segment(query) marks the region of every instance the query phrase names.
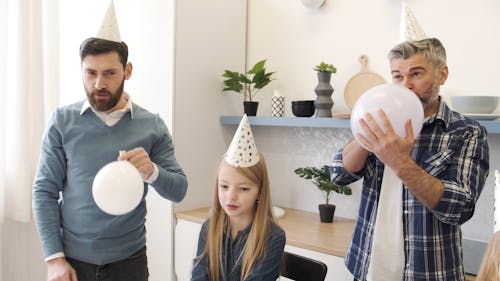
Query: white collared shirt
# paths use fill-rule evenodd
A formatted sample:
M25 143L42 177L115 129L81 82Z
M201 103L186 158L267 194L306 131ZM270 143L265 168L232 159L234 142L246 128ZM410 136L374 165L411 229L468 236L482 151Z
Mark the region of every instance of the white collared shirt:
M131 99L129 94L125 92L122 93L127 101L126 105L122 108L114 111L108 114L104 112L95 110L90 104L87 99L84 103L81 109L80 114L81 115L89 108L96 114L99 119L109 127L113 126L124 117L126 113L131 112L132 120L133 118L133 111Z

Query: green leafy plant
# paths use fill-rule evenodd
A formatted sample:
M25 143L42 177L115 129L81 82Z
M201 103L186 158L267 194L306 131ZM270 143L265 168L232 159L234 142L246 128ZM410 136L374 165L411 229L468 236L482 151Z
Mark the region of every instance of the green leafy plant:
M337 70L336 67L331 64L326 63L322 61L320 64L316 65L313 69L316 71L321 72L325 72L336 73Z
M265 64L267 60L261 60L254 65L248 72L244 73L236 72L228 70L224 70L223 77L228 79L223 80L224 86L223 91L232 91L243 94L245 101L252 101L252 99L257 93L261 89L267 85L273 80L272 75L276 72L266 72Z
M315 167L310 167L298 168L293 171L302 178L312 181L322 192L328 206L330 198L332 194L331 192L335 192L340 194L351 195L353 190L348 186L340 186L335 184L331 182L331 177L329 168L327 165L323 165L323 166L319 168Z

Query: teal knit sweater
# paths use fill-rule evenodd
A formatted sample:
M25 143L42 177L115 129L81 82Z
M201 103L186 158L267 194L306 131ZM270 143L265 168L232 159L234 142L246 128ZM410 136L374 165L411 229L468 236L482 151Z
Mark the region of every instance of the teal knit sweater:
M43 250L46 257L58 252L64 252L66 256L86 262L101 265L124 259L145 246L145 226L146 204L145 197L141 202L138 207L128 214L117 216L106 214L98 208L92 196L92 183L95 175L103 166L117 159L120 150L129 150L136 147L142 147L148 152L151 159L159 168L159 175L151 185L162 197L177 202L184 198L187 188L187 178L175 158L172 141L166 126L161 118L134 104L131 111L112 127L106 126L94 113L90 108L80 114L84 100L77 103L59 108L52 116L47 127L42 141L39 165L33 189L33 209L38 230L40 234ZM147 195L148 185L144 183L144 197Z

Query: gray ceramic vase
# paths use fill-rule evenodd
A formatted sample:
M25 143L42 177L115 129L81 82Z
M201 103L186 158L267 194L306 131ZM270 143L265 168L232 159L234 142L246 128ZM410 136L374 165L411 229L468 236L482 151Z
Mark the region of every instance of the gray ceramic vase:
M329 72L320 72L322 71L318 72L317 71L318 83L314 90L317 96L317 97L314 103L316 109L316 113L315 117L332 117L332 113L331 110L333 106L333 101L331 96L332 96L334 90L331 84L330 85L331 73Z

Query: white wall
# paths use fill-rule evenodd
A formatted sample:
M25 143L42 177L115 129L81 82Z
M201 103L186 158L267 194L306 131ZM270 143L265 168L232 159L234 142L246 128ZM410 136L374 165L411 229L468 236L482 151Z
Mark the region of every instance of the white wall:
M243 111L240 97L233 94L222 94L222 75L224 68L244 70L245 56L246 0L223 0L219 1L179 0L176 4L175 65L175 82L174 121L177 156L181 162L186 163L184 167L188 177L189 185L186 200L180 203L176 210L184 210L210 205L215 182L215 174L220 158L226 146L219 120L220 115L236 111Z
M126 82L125 89L131 94L133 101L153 112L159 113L166 122L168 127L172 129L172 86L174 1L154 0L145 1L121 0L114 1L122 38L129 46L129 59L134 67L131 79ZM60 1L61 23L61 98L61 104L67 104L85 98L80 73L79 45L85 38L95 36L110 1L94 0L85 1ZM5 280L46 280L45 267L37 234L33 224L21 224L7 221L4 225L2 256L3 268L1 277ZM147 225L147 241L150 276L151 281L170 280L173 272L173 253L172 246L173 236L172 203L162 198L151 188L147 200L148 206Z
M399 41L399 27L402 1L388 0L327 0L322 9L309 9L303 6L299 0L251 0L249 6L247 48L247 59L249 64L264 58L268 59L268 68L276 72L277 80L273 81L260 95L259 115L270 116L270 97L273 89L279 89L288 104L294 99L315 99L314 89L317 81L313 66L323 60L334 64L339 70L332 78L334 106L333 111L337 113L350 112L343 99L343 90L348 80L360 70L358 59L361 53L369 56L369 68L390 80L389 69L386 57L387 51ZM450 72L448 80L442 91L445 95L459 94L466 95L500 95L500 86L497 82L497 70L500 65L500 41L498 37L500 30L500 2L493 0L469 1L461 0L457 1L407 0L407 4L428 36L438 37L447 49ZM350 131L341 129L275 128L254 128L259 148L266 154L273 186L273 199L284 206L315 211L322 197L312 185L299 178L293 173L293 169L300 166L325 164L331 161L334 152L350 138ZM493 229L493 197L494 177L490 176L478 203L475 215L464 227L464 237L477 240L488 241ZM334 198L338 210L336 214L355 218L359 204L359 192L355 191L352 197L338 196ZM500 163L498 155L500 136L493 135L489 136L492 172ZM285 115L292 116L289 105Z
M309 9L303 6L299 0L254 0L249 2L248 37L248 62L251 63L263 58L268 58L270 69L276 71L278 79L272 83L266 93L261 93L261 99L268 108L260 114L270 115L270 94L273 88L279 89L288 100L303 98L316 98L313 89L317 82L313 66L323 60L332 63L338 67L338 72L333 76L332 83L335 89L334 96L334 112L348 112L343 99L343 90L348 80L360 70L358 60L359 54L367 54L369 58L369 67L390 81L389 69L386 57L387 51L399 41L399 28L402 0L327 0L325 5L319 9ZM450 94L498 94L500 86L496 83L497 77L495 69L500 59L500 53L498 35L500 31L500 20L498 16L500 9L500 3L495 0L468 1L464 0L445 0L436 2L431 0L407 0L406 2L428 36L438 37L447 49L450 75L443 92Z

